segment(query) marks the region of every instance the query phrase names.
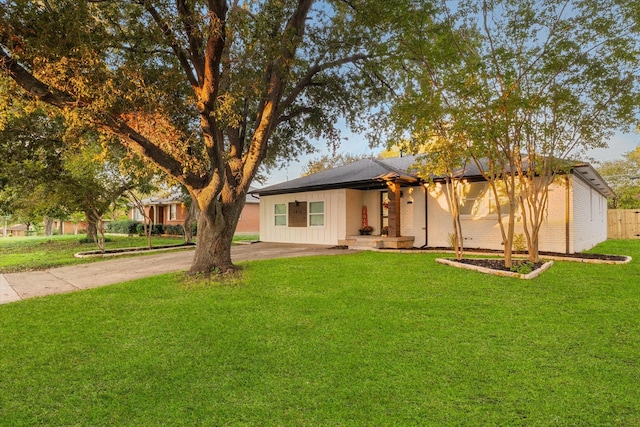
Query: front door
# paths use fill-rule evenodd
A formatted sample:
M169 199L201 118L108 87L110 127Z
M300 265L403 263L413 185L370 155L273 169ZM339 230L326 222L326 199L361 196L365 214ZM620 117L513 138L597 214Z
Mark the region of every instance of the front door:
M381 233L382 228L389 225L389 217L388 219L389 211L389 206L390 200L387 192L383 191L380 195L381 222L380 229Z

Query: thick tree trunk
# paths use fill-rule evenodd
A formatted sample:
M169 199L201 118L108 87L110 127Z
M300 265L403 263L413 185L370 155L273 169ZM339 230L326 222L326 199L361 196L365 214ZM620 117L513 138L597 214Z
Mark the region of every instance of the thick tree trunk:
M231 259L231 247L234 233L245 201L244 197L240 197L236 201L224 203L218 200L214 200L207 209L201 211L198 215L197 244L193 262L189 274L205 273L203 274L234 272L236 268Z
M97 225L97 220L91 211L85 211L86 223L86 236L87 240L96 241L98 236Z
M185 243L192 243L193 239L193 225L199 213L197 205L197 201L192 199L191 203L189 206L188 213L183 223L184 235Z
M45 236L52 236L53 232L53 218L47 217L45 217L44 222L44 232Z

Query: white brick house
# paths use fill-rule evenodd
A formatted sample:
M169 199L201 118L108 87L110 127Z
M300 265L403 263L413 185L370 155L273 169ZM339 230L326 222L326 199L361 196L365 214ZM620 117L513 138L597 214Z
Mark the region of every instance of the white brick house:
M429 186L408 171L416 159L411 156L381 160L366 159L333 169L254 191L260 194L260 240L270 242L311 243L333 245L354 243L364 222L373 227L372 239L378 246L395 247L448 247L452 222L442 185ZM573 253L588 249L607 239L607 198L615 194L588 163L580 163L573 166L571 172L558 178L550 188L549 201L540 235L540 250L561 253ZM467 180L461 218L465 248L503 249L493 194L476 169L471 168L465 174ZM389 227L389 237L379 238L383 226ZM522 232L521 221L517 221L516 233Z

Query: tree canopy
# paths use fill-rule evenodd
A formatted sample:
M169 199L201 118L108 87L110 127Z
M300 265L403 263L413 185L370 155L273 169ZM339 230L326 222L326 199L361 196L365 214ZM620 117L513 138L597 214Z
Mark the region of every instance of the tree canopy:
M379 56L382 26L373 25L377 1L289 0L263 2L208 0L94 2L59 0L46 1L12 0L0 12L0 68L34 98L62 109L70 123L89 124L118 137L131 150L148 159L187 188L200 209L198 229L200 239L191 271L231 270L230 242L249 187L263 162L294 157L311 149L310 138L321 138L338 143L339 133L335 125L338 115L354 126L380 97L382 85L371 59Z
M634 150L625 154L622 159L601 162L598 166L598 171L616 193L616 199L608 201L611 208L628 209L635 209L640 208L640 146Z
M546 210L548 187L558 173L566 172L567 161L585 150L603 146L616 129L624 128L636 123L640 97L639 84L640 44L637 2L612 0L596 1L549 0L545 1L495 0L456 2L440 2L436 5L408 3L405 20L398 21L398 54L395 68L401 88L384 125L391 129L394 140L405 139L410 146L420 145L434 137L456 142L461 138L467 143L457 147L467 151L490 184L498 201L501 192L507 204L497 207L505 248L505 260L509 263L517 209L522 217L531 257L537 259L537 235Z

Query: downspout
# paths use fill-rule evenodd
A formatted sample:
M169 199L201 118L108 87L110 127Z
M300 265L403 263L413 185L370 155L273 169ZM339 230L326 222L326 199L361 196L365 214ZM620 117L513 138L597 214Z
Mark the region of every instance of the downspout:
M567 173L565 176L566 187L565 200L565 253L570 255L570 181L569 176Z
M423 247L428 247L428 234L429 236L428 229L428 223L429 225L428 216L428 199L429 201L428 193L427 189L422 185L420 186L424 189L425 199L425 243Z

